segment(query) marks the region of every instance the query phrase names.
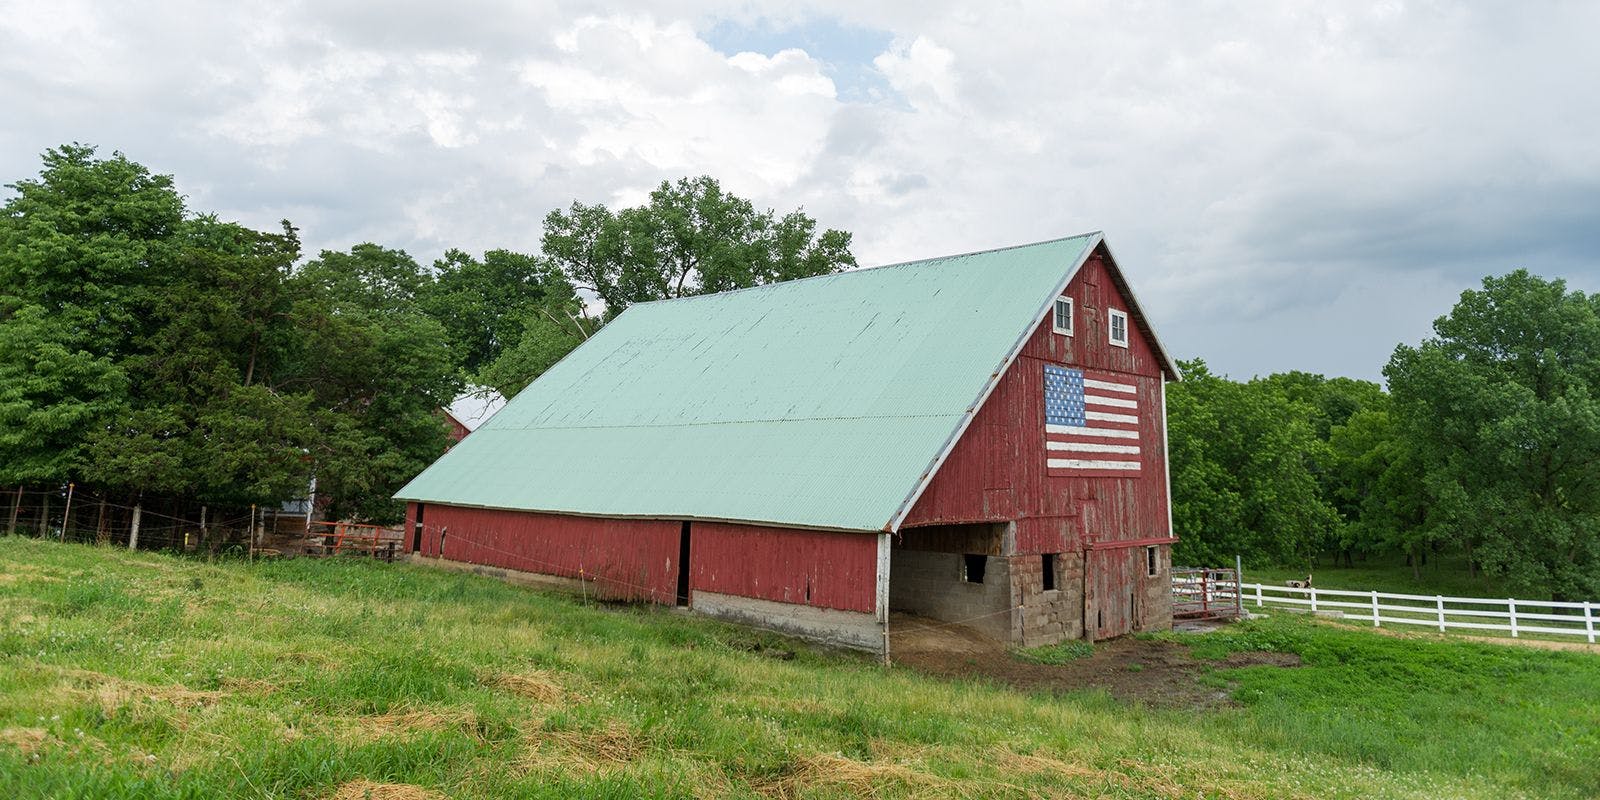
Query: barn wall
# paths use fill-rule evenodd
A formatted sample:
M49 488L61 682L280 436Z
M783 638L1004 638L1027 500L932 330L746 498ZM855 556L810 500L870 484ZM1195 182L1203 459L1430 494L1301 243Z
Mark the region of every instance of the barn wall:
M878 537L870 533L839 533L724 523L696 522L692 524L690 586L691 594L703 591L820 608L875 613Z
M675 600L678 565L680 523L674 521L607 519L426 504L421 556L585 580L602 597L671 603ZM415 521L415 505L408 512L408 521Z
M1075 336L1053 334L1048 316L1040 320L1024 347L904 522L904 526L1014 520L1017 525L1016 553L1078 552L1089 541L1164 537L1170 535L1163 435L1162 366L1143 329L1133 320L1127 349L1109 344L1106 308L1130 309L1113 281L1102 255L1097 253L1087 261L1066 291L1075 301ZM1049 475L1045 466L1043 368L1047 362L1117 373L1138 387L1142 468L1138 477L1116 476L1102 477Z

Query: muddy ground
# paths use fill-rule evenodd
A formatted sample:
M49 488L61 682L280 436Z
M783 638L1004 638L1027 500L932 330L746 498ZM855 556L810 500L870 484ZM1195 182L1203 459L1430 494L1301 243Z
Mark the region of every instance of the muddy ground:
M1202 684L1200 678L1210 670L1259 665L1290 667L1300 666L1299 655L1261 652L1234 653L1221 662L1195 659L1185 645L1124 637L1095 644L1092 655L1055 665L1029 663L1016 657L1010 649L965 627L899 614L890 619L891 647L894 665L939 677L985 678L1029 691L1070 691L1099 688L1120 699L1163 707L1207 708L1233 704L1226 691Z

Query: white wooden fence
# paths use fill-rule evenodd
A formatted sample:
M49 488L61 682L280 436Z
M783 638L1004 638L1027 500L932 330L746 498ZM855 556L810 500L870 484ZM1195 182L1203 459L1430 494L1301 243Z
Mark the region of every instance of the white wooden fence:
M1529 634L1582 637L1592 644L1596 642L1596 613L1600 603L1451 597L1283 586L1244 582L1241 586L1245 606L1260 608L1270 606L1307 608L1313 612L1337 612L1347 619L1371 622L1375 628L1387 624L1429 627L1441 632L1458 629L1498 633L1507 632L1513 637Z

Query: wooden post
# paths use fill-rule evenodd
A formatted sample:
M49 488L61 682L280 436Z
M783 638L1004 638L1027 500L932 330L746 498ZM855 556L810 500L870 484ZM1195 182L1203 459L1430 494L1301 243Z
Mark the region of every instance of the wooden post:
M96 528L96 545L105 544L108 538L106 518L107 501L104 493L102 492L98 505L98 510Z
M1513 597L1508 600L1508 605L1510 625L1510 631L1512 638L1519 638L1519 634L1518 623L1516 615L1516 602Z
M16 491L13 504L10 513L6 534L12 536L15 532L18 515L23 496L23 486L19 485Z
M251 507L248 534L248 553L249 559L252 563L254 558L255 542L256 505L252 503Z
M1588 643L1593 644L1596 642L1596 636L1594 622L1594 610L1593 603L1589 601L1585 601L1584 606L1584 613L1586 634Z
M1258 608L1263 607L1264 600L1263 599L1263 589L1261 584L1256 584L1255 589L1256 599Z
M207 514L208 508L206 505L202 505L200 517L200 524L199 539L197 546L204 549L207 536Z
M133 511L130 529L129 550L137 550L142 512L142 502L136 502Z
M1378 591L1372 590L1371 595L1371 599L1373 622L1374 627L1381 627Z
M48 530L49 504L51 493L49 490L42 493L42 507L40 517L38 521L38 533L40 538L45 538Z
M1311 612L1314 614L1318 611L1317 607L1316 588L1314 586L1309 587L1310 605Z
M1437 617L1438 629L1440 633L1446 632L1446 622L1444 601L1441 595L1436 595Z
M60 541L65 541L65 535L70 524L72 504L75 488L75 482L69 482L69 490L67 495Z

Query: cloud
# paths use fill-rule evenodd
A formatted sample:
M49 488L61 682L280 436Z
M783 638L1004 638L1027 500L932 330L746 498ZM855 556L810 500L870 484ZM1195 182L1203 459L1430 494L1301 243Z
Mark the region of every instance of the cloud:
M1524 266L1592 290L1600 283L1600 150L1591 146L1600 111L1587 77L1600 73L1600 51L1587 41L1600 11L1582 3L1540 10L1394 2L1272 5L1241 15L1226 5L1121 3L1028 4L997 9L956 2L806 3L670 0L633 13L587 3L164 3L118 6L66 0L13 3L0 19L0 101L12 114L0 133L0 176L29 177L43 148L71 140L99 143L176 176L193 206L266 228L287 215L313 249L376 240L431 259L447 247L536 249L543 214L574 201L634 204L661 180L706 173L763 207L804 207L824 225L852 230L862 263L885 263L1103 228L1173 350L1240 375L1294 368L1376 377L1393 344L1424 336L1429 321L1483 274Z

